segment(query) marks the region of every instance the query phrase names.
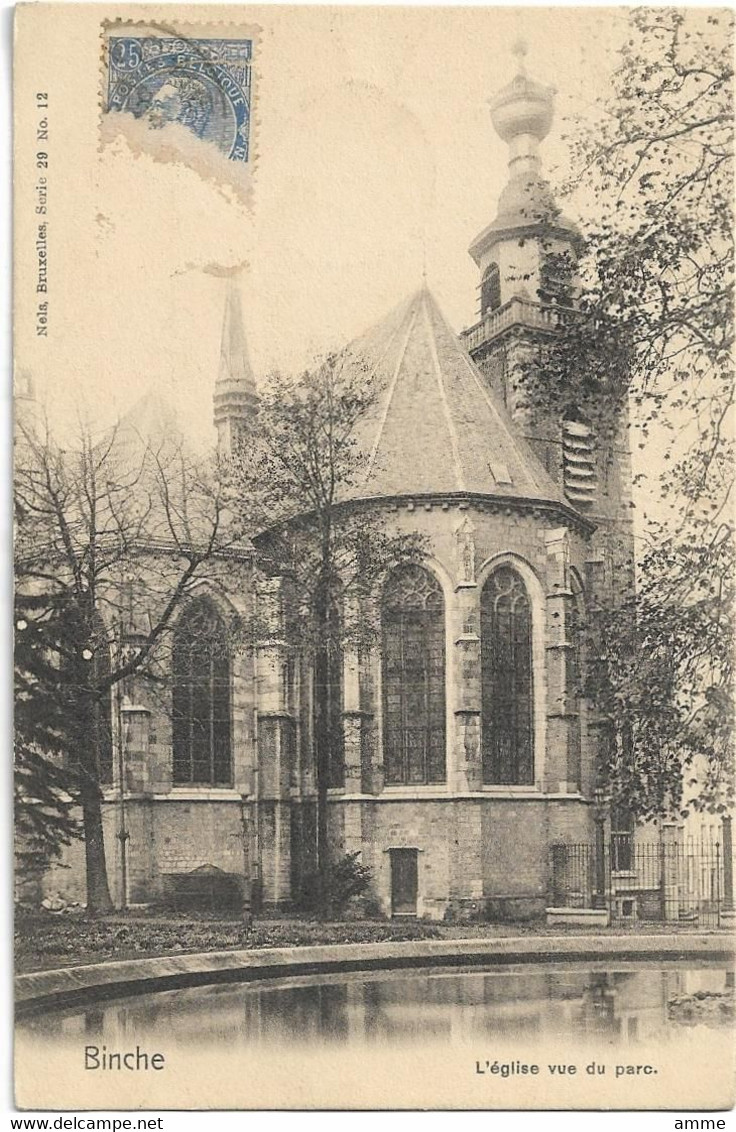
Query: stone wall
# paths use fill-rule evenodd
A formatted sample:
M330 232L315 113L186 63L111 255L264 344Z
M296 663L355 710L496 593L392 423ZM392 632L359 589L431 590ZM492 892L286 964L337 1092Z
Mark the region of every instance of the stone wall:
M591 543L585 528L553 508L467 498L383 503L382 516L389 531L417 531L427 537L427 566L440 581L445 602L446 659L447 782L433 787L386 787L383 774L381 666L380 648L345 656L344 691L346 773L344 789L330 791L330 832L335 852L358 852L373 871L376 893L385 914L391 913L391 849L418 849L419 916L529 915L544 907L549 843L582 840L590 834L589 799L595 782L595 736L570 686L570 609L574 598L572 572L583 578ZM314 866L315 778L310 749L309 666L298 662L298 645L288 620L288 593L281 579L266 579L259 585L256 600L265 633L255 659L248 653L232 658L233 780L231 787L185 786L171 782L170 714L141 687L125 710L129 901L158 899L166 876L210 865L239 877L249 873L265 906L288 905L303 876ZM511 789L482 784L481 728L480 602L483 584L500 562L512 565L523 578L532 606L535 704L535 783ZM107 794L105 817L111 881L119 903L120 844L116 837L118 781ZM76 862L63 884L81 895L78 846L69 854Z
M417 916L433 919L524 919L542 915L547 901L549 881L549 846L554 843L590 840L594 834L590 807L576 799L454 797L357 800L330 799L330 820L334 849L346 852L361 851L361 859L373 872L372 892L385 915L392 915L391 849L417 849L418 883Z

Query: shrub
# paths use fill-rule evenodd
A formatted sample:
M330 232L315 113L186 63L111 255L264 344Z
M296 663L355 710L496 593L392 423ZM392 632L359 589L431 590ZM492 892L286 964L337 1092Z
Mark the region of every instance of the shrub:
M330 862L325 868L306 875L303 879L299 901L300 907L323 918L338 915L344 912L351 899L362 896L368 891L372 878L371 870L359 861L359 852L342 855L344 856Z

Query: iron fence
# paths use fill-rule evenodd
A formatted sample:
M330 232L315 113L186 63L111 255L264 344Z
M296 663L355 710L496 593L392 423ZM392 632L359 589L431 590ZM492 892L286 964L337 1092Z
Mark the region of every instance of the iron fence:
M642 921L688 923L703 927L719 927L726 899L722 843L715 837L672 840L640 841L634 834L614 834L597 848L595 843L555 844L550 849L549 897L553 907L580 908L609 907L612 924Z
M578 844L556 844L551 847L550 864L550 896L553 907L582 908L592 907L595 878L595 846L584 843Z

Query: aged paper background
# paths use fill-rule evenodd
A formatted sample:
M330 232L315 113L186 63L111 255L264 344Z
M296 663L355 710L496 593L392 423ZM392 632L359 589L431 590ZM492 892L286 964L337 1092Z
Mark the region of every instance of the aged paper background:
M15 56L15 372L29 372L59 427L71 427L83 405L104 423L152 387L176 405L185 429L209 445L212 383L216 371L225 279L234 272L240 281L255 372L304 365L312 355L353 338L426 278L457 329L474 320L475 269L464 251L470 237L490 215L506 176L505 156L492 147L485 100L512 74L508 45L521 33L530 39L534 76L558 86L558 118L595 97L597 77L611 68L610 47L621 12L607 9L418 9L74 5L22 5L17 14ZM299 1058L240 1061L182 1044L172 1035L169 1071L154 1080L127 1082L83 1073L78 1046L17 1041L16 1103L35 1108L363 1107L594 1108L618 1107L717 1108L732 1103L733 1044L716 1038L638 1052L637 1059L657 1066L657 1076L620 1083L587 1079L493 1082L473 1075L476 1057L586 1063L590 1047L456 1049L429 1048L420 1056L379 1050L358 1064L349 1049L305 1050ZM256 35L253 154L249 183L234 185L232 163L184 157L162 130L160 153L110 129L101 114L103 24L119 20L169 25L188 35L205 28ZM37 90L48 91L48 336L36 336ZM559 129L544 146L547 169L565 160Z
M216 161L209 180L182 164L133 152L120 136L101 147L102 24L116 19L156 21L156 7L21 5L16 32L16 366L32 370L54 413L71 415L83 395L113 413L154 387L177 406L187 429L200 430L211 418L211 386L220 343L225 270L242 268L241 287L251 358L256 374L297 367L314 355L354 338L420 285L425 262L428 284L457 329L474 321L476 270L466 250L470 238L491 214L506 179L506 146L495 144L486 104L491 93L514 73L510 48L518 34L529 34L536 75L558 87L557 118L593 100L598 76L610 66L606 46L619 15L607 9L452 9L167 6L160 16L165 27L175 17L182 26L261 27L255 82L253 209L243 204ZM54 208L49 254L53 326L46 341L35 338L33 294L35 91L42 77L50 91L49 202ZM565 160L560 128L543 145L547 170ZM75 45L59 57L59 42Z

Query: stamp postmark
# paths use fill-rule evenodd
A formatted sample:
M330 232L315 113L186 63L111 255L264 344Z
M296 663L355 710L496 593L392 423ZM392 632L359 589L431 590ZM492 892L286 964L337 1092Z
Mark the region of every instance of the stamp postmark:
M130 34L109 36L107 40L107 84L105 108L109 112L127 111L153 129L159 129L168 123L180 123L196 137L213 144L231 161L248 162L250 154L251 97L253 39L168 37Z

